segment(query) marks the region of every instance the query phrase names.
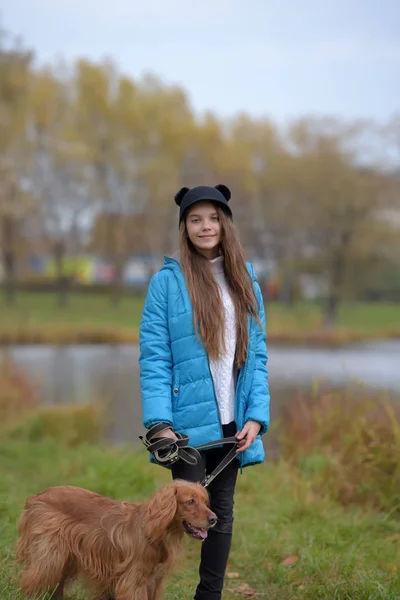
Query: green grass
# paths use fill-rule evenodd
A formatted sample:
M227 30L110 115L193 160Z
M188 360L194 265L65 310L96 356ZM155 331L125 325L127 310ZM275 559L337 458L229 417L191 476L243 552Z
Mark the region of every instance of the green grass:
M59 340L65 343L72 342L137 341L138 332L143 304L143 297L122 296L118 306L113 306L106 295L84 294L70 294L68 306L64 308L59 306L57 296L50 293L32 293L24 292L18 294L15 307L2 306L0 313L0 342L5 343L55 342ZM344 303L340 308L337 324L331 332L322 330L323 317L321 307L315 303L297 302L291 309L278 302L271 302L266 307L269 339L276 342L334 344L371 337L400 337L400 304Z
M247 468L239 478L235 507L234 537L225 586L224 600L254 596L271 600L315 599L340 600L388 600L400 598L400 522L386 515L359 508L343 508L325 496L319 496L312 492L309 482L292 467L283 463L279 465L266 464ZM170 478L164 469L148 463L147 453L143 449L99 447L95 445L67 448L56 442L2 441L0 446L0 600L20 600L16 579L18 570L13 561L13 549L16 537L16 522L26 497L50 485L67 484L79 485L116 498L144 500L160 484ZM196 585L200 545L188 538L186 557L181 567L168 583L165 598L171 600L191 598ZM70 594L69 599L83 600L86 596L77 588Z
M384 331L396 330L400 333L400 304L381 303L345 302L340 305L336 326L338 329L349 330L356 330L367 334L374 334ZM287 330L293 328L299 331L306 331L321 328L323 317L321 305L311 302L299 302L294 304L293 308L289 309L281 303L275 302L266 307L270 326L272 331Z
M44 325L60 326L64 325L77 326L112 326L134 328L139 326L143 302L143 297L122 297L117 307L112 305L109 297L102 295L76 293L68 295L68 305L64 308L59 306L57 295L50 293L34 293L24 292L18 294L15 307L2 306L0 313L0 326L5 326L13 324L17 326Z

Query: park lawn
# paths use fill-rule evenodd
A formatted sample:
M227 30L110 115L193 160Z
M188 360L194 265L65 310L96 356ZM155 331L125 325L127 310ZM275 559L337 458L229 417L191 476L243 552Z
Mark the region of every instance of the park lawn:
M140 296L121 296L117 306L112 305L111 298L104 294L98 294L72 293L68 295L68 303L66 307L60 306L57 295L53 293L36 293L22 292L17 294L15 307L2 306L0 313L0 327L5 327L9 325L22 326L33 326L37 325L46 326L105 326L131 328L137 329L139 326L144 299Z
M59 307L57 295L49 293L31 293L23 292L18 294L15 307L2 306L0 313L0 343L31 343L44 341L55 342L59 341L72 342L133 342L137 341L144 298L135 296L121 296L118 306L112 305L110 298L103 294L76 293L69 295L68 307ZM331 331L322 331L322 310L319 304L308 302L297 302L290 308L279 302L272 302L266 305L268 338L273 342L338 343L372 337L400 337L400 304L356 303L343 303L340 309L337 324Z
M247 468L239 478L235 509L235 532L227 574L224 598L228 600L250 597L264 597L270 600L310 599L345 600L394 600L400 598L400 522L386 515L359 508L344 508L325 497L311 493L309 483L293 468L283 463L279 465L267 464ZM143 500L161 483L169 480L168 471L149 464L146 450L127 447L115 448L94 445L68 448L57 442L3 441L0 446L0 600L22 600L17 588L17 568L13 562L13 552L16 536L16 520L26 497L50 485L67 484L79 485L116 498ZM182 600L192 598L197 579L197 570L200 544L188 538L186 556L180 570L169 580L164 600ZM84 600L85 596L78 588L67 597L76 600Z

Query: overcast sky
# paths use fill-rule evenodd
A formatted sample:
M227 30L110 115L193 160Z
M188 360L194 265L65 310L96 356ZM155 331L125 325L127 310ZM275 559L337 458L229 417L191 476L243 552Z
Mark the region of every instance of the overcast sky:
M182 84L197 112L210 109L225 117L243 110L257 116L265 115L280 121L310 113L341 115L345 117L372 117L383 121L400 109L400 0L197 0L62 0L0 0L0 11L3 27L16 34L21 34L26 44L34 48L40 61L55 61L59 55L69 60L84 56L95 59L110 55L124 72L136 78L146 72L153 72L167 82Z

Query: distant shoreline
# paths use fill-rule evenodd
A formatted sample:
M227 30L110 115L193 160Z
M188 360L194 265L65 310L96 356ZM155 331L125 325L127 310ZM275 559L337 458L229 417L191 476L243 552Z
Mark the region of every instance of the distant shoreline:
M127 328L66 326L48 326L34 325L36 326L0 327L0 346L6 347L13 345L125 345L139 343L139 331L135 328ZM285 332L272 332L268 334L267 339L268 344L278 346L329 347L333 348L344 347L350 344L376 340L400 339L400 330L376 332L345 331L334 329L330 331L296 331L291 333Z

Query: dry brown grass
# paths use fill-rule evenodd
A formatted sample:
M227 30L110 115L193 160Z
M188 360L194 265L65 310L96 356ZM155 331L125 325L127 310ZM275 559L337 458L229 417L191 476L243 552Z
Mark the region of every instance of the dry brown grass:
M6 346L13 345L36 344L52 344L57 345L80 344L117 344L138 343L139 339L139 335L136 329L94 326L68 325L50 325L46 326L40 325L30 326L3 326L0 330L0 345Z
M379 397L366 394L361 395L359 390L349 387L346 391L318 393L308 396L299 394L296 400L285 409L276 433L279 440L283 458L298 466L304 474L311 476L316 489L327 491L335 498L346 504L351 503L368 504L384 511L400 513L400 406L390 400L383 394Z
M54 325L0 326L0 345L5 346L32 344L73 345L90 344L137 344L139 340L139 332L138 328L116 326L87 326L76 324L70 325ZM303 330L279 331L275 329L268 330L268 344L283 345L336 348L350 344L375 339L400 339L400 330L395 329L364 332L360 330L339 328L331 330Z
M81 405L73 404L62 406L56 406L42 407L16 422L3 426L4 436L11 440L21 440L30 442L49 441L57 442L67 447L74 447L84 444L93 444L100 443L103 439L106 427L106 420L104 408L101 404L88 404Z
M39 400L39 390L38 386L31 383L22 370L14 363L6 352L2 352L0 359L0 423L8 422L25 414L38 407Z
M49 406L42 406L40 400L40 382L33 383L4 351L0 361L0 435L8 439L21 440L33 442L41 440L57 441L67 446L74 446L84 443L98 443L104 435L107 424L106 412L107 408L107 402L103 402Z

